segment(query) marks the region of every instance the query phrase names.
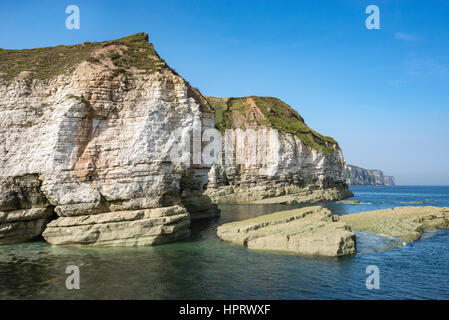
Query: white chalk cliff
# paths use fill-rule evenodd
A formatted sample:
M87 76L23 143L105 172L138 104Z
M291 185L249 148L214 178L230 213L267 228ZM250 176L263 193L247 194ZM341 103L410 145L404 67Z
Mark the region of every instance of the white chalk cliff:
M383 171L379 170L374 170L366 169L352 165L348 165L349 185L362 185L369 186L367 185L376 186L395 186L395 180L393 176L384 175Z
M224 129L222 141L224 146L223 161L214 165L210 173L206 193L215 202L289 203L309 203L343 199L352 195L347 186L347 171L342 152L336 141L329 137L323 136L309 128L297 112L279 99L267 97L219 98L207 97L215 111L216 123L219 128ZM236 161L237 154L241 154L246 161ZM256 163L250 158L267 159ZM273 135L272 129L277 129ZM248 132L253 132L252 137Z
M55 244L116 245L155 244L189 237L190 216L180 199L190 193L198 197L207 178L209 168L177 166L170 161L168 153L175 141L171 134L177 128L190 128L196 116L203 119L203 127L214 126L212 111L203 97L159 58L143 33L119 40L97 44L84 44L71 49L81 51L83 46L88 47L91 59L83 60L62 74L43 79L19 76L0 82L0 212L0 244L31 239L41 234L48 219L54 210L58 218L48 224L43 235L48 242ZM132 57L141 54L152 63L147 69L139 70L133 66L124 72L118 63L114 64L114 57ZM209 202L209 214L217 214L218 210ZM69 50L62 55L71 54Z

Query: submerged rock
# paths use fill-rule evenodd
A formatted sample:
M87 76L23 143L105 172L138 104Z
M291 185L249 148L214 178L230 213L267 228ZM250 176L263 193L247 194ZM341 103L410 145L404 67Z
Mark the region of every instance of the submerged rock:
M217 232L218 237L224 240L247 246L250 249L281 251L309 255L332 256L341 256L355 253L356 243L355 235L347 225L339 220L339 217L334 215L328 210L319 206L313 206L298 209L283 211L250 219L225 224L218 227Z
M407 242L416 240L420 238L423 232L427 229L436 229L447 228L449 225L449 208L439 207L426 206L422 207L397 207L393 209L388 209L357 213L341 216L341 221L346 223L355 231L363 231L378 234L388 235L394 237L398 237Z
M360 201L358 200L339 200L341 201L337 201L337 203L346 204L360 204Z

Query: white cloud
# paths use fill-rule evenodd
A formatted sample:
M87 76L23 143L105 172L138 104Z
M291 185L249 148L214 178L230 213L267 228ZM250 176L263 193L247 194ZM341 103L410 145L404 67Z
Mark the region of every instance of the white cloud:
M396 40L411 41L416 40L416 36L415 35L403 32L396 32L394 36Z
M406 73L410 76L416 77L429 76L447 76L449 73L449 66L446 64L433 58L425 57L427 58L411 58L406 60L404 64L405 69Z
M393 86L399 86L404 85L408 82L405 80L399 79L397 80L393 80L388 82L388 85Z

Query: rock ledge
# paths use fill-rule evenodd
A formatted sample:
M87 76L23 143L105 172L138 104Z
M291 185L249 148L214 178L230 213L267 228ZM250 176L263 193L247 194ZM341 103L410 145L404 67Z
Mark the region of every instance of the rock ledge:
M355 235L347 225L339 220L339 217L334 215L328 210L319 206L309 207L279 212L250 219L225 224L217 228L217 234L221 239L246 246L251 249L281 251L309 255L332 256L340 256L355 253L356 242Z
M397 237L407 242L416 240L420 238L425 229L440 229L449 227L449 208L428 206L423 206L419 207L397 207L393 209L388 209L357 213L341 216L341 220L348 224L354 231L363 231L371 233L388 235L393 237Z

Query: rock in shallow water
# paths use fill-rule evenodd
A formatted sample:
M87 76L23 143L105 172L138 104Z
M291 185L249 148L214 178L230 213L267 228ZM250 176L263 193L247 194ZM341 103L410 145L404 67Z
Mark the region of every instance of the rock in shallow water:
M90 215L67 217L62 217L49 223L43 235L49 243L57 245L111 246L153 245L186 238L190 235L189 227L190 223L190 217L186 209L181 206L171 206L173 207L112 212Z
M339 200L341 201L337 201L337 203L346 204L360 204L360 201L358 200Z
M319 206L313 206L304 208L278 212L272 214L260 216L255 218L225 224L217 228L217 234L221 239L246 246L251 249L267 250L291 252L309 255L332 256L340 256L355 253L356 243L355 235L347 225L339 220L338 216L332 215L330 211Z
M449 225L449 208L426 206L424 207L397 207L393 209L388 209L357 213L342 216L341 220L348 224L354 231L363 231L378 234L382 234L400 238L405 241L413 241L420 238L425 229L436 229L447 228Z

